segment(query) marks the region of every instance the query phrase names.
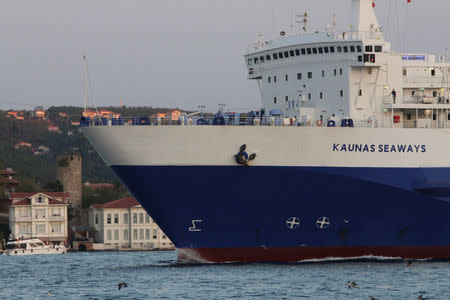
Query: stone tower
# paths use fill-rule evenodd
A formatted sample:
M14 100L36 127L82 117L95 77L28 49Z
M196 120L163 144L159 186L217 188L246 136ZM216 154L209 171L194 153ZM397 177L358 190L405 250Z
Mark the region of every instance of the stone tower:
M74 154L69 155L63 155L57 157L57 167L56 178L60 181L63 186L64 192L69 192L71 197L69 205L78 213L80 212L82 205L82 160L80 155Z

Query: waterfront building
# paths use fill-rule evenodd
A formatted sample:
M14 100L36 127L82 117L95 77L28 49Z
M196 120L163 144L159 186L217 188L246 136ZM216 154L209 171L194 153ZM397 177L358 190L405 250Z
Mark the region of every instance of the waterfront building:
M95 229L95 234L94 241L98 244L94 245L94 249L100 249L99 244L103 244L103 249L125 249L129 248L138 249L170 249L174 247L172 243L154 221L150 217L134 197L128 197L102 204L95 204L90 206L89 211L89 226Z
M66 243L68 236L68 215L67 210L70 194L66 192L35 192L33 193L10 193L10 208L9 213L10 217L9 223L12 236L16 238L38 238L43 241L58 243Z

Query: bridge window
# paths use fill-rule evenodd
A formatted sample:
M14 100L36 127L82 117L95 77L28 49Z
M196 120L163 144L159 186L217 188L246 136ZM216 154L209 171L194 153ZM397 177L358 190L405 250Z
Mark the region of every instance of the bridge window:
M302 79L302 73L297 73L297 79L300 80Z
M320 47L318 49L319 54L323 54L323 49L324 48Z
M343 90L340 90L340 97L343 97Z
M365 52L372 52L373 50L373 46L367 45L369 46L365 46Z
M301 50L297 49L295 51L296 56L299 56L300 55L300 51Z
M304 55L306 54L306 49L302 48L304 49L301 49L301 54Z
M335 53L335 47L334 46L330 46L330 51L331 53Z
M342 47L341 46L337 46L337 50L339 54L340 53L342 52Z
M280 59L284 58L283 57L283 53L282 52L278 53L279 60Z
M317 54L317 48L312 48L313 52L313 54Z
M350 52L355 52L355 46L350 46Z
M359 44L357 47L357 52L362 52L362 48Z
M268 76L268 83L271 83L271 78L272 77Z
M264 63L265 59L262 55L260 58L260 62L263 63Z
M287 51L284 52L284 57L287 58L289 57L289 52Z
M271 60L271 56L270 55L266 55L266 61L270 61Z
M329 53L329 48L328 47L324 47L324 51L325 53Z
M348 51L348 46L344 46L343 49L346 54Z
M307 54L312 54L312 52L311 48L307 48Z
M312 77L312 72L308 72L308 78L311 79Z
M259 63L259 62L258 58L254 58L254 62L255 64Z
M382 52L382 46L375 46L374 48L375 52Z
M295 56L294 51L295 50L290 50L290 55L291 57Z
M276 60L278 59L278 54L277 53L273 53L273 57L275 61Z

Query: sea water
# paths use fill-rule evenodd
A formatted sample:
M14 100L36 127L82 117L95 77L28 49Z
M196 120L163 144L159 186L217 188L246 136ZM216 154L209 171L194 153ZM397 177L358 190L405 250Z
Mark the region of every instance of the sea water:
M402 261L375 261L303 263L294 263L196 264L178 264L176 251L169 252L121 252L69 253L64 255L0 256L0 299L370 299L371 295L377 299L418 299L419 294L431 299L450 299L450 261L420 261L408 266ZM357 288L349 288L346 281L355 281ZM119 282L126 282L128 286L118 290Z

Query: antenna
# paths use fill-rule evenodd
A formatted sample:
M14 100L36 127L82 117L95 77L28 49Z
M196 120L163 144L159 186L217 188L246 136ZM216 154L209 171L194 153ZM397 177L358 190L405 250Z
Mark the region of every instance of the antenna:
M308 15L306 11L304 13L300 15L296 15L297 18L303 18L301 19L296 21L296 23L303 24L303 28L302 28L305 33L308 31Z
M83 74L84 92L84 115L86 118L87 114L87 80L86 76L87 70L86 56L84 54L83 59Z

